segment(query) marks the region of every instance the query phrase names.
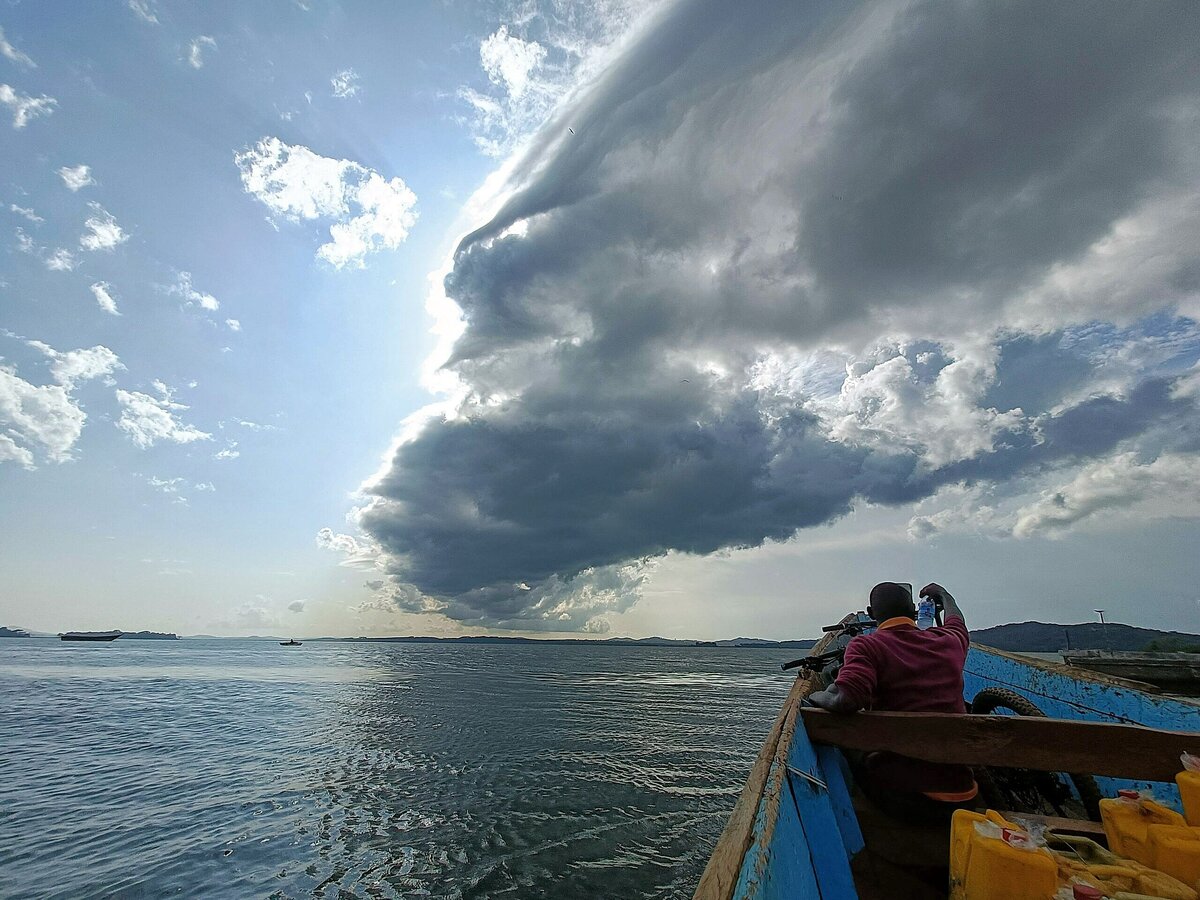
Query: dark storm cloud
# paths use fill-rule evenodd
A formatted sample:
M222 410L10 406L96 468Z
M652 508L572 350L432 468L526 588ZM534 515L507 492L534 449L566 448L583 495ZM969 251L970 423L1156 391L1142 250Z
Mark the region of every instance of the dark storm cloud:
M854 8L832 3L727 3L696 0L674 4L605 74L551 121L513 172L511 194L494 219L463 240L444 286L468 322L447 364L472 391L453 420L431 422L396 454L361 522L386 553L391 577L443 602L452 618L537 627L581 627L629 599L608 568L675 550L697 553L759 544L838 517L859 497L878 503L909 503L955 481L1016 478L1144 439L1163 447L1181 418L1195 417L1193 401L1172 395L1166 377L1078 396L1100 364L1054 337L1006 331L994 365L977 337L1002 327L1010 305L1053 322L1062 310L1030 301L1034 287L1079 262L1122 221L1153 203L1193 193L1200 17L1186 4L1098 8L1079 5L914 3ZM820 396L831 371L808 375L795 353L869 344L896 334L910 341L904 360L884 354L847 371L859 395ZM1188 208L1155 253L1173 296L1187 293L1196 222ZM1077 322L1100 317L1122 284L1071 295ZM765 359L790 372L780 383L755 378ZM920 436L941 430L957 436L935 451Z

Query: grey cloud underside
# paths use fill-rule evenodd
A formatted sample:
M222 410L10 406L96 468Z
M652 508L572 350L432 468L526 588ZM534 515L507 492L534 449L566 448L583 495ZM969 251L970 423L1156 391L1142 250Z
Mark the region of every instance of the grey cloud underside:
M1026 431L1001 434L996 451L930 472L921 472L919 455L866 449L826 440L813 417L799 411L769 426L761 420L751 396L743 396L719 418L699 427L683 413L635 424L582 415L561 415L553 424L509 410L502 421L482 419L437 423L399 453L391 476L376 487L378 495L403 504L403 510L387 505L366 516L365 526L390 551L410 559L404 576L434 595L455 596L489 585L518 602L511 585L674 550L701 553L789 538L799 528L824 523L846 512L855 498L888 505L916 501L951 483L1009 479L1067 462L1101 456L1127 441L1148 435L1174 450L1196 447L1196 403L1171 397L1170 381L1155 378L1139 385L1126 397L1101 396L1037 421L1039 434Z
M446 614L476 622L558 621L579 628L604 606L551 606L573 576L674 550L699 553L781 539L844 514L857 499L893 504L922 499L950 482L1011 481L1131 446L1148 454L1196 449L1196 403L1171 385L1188 364L1175 356L1152 372L1132 368L1114 388L1111 362L1062 329L1066 324L1175 314L1198 294L1196 207L1186 207L1156 249L1159 279L1075 291L1071 315L1034 297L1055 271L1082 264L1122 221L1160 203L1197 195L1200 18L1189 4L1095 8L1063 4L944 4L724 3L675 2L605 75L551 121L515 168L510 196L493 220L462 240L445 286L468 322L447 364L473 391L453 421L435 421L399 449L361 522L387 553L391 577L447 602ZM912 384L923 389L966 351L968 334L1000 348L974 406L1009 415L980 450L937 461L914 442L837 439L821 409L842 378L832 369L783 394L755 382L751 372L766 357L906 340ZM1016 310L1047 323L1031 334L1008 326ZM1130 334L1110 329L1101 344L1131 346Z

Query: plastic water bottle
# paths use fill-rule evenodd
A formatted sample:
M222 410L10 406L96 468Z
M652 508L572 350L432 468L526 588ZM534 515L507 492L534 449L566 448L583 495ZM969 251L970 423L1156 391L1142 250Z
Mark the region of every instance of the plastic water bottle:
M919 629L924 630L932 627L936 624L935 617L935 606L933 601L929 599L922 599L919 603L917 610L917 617L916 624Z

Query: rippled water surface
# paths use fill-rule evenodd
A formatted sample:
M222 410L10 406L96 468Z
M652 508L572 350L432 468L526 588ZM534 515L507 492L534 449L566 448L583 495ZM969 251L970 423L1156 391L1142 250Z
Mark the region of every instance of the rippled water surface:
M45 639L0 639L0 895L17 897L156 896L533 898L688 897L790 684L777 665L789 651L658 648L347 643L313 643L289 650L270 642L202 641L67 644Z

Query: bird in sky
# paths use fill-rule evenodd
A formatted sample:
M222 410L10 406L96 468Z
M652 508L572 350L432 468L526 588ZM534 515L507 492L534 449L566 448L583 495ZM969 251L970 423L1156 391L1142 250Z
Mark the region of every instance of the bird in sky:
M569 126L568 131L569 129L570 134L574 135L575 133L574 129L573 128Z

